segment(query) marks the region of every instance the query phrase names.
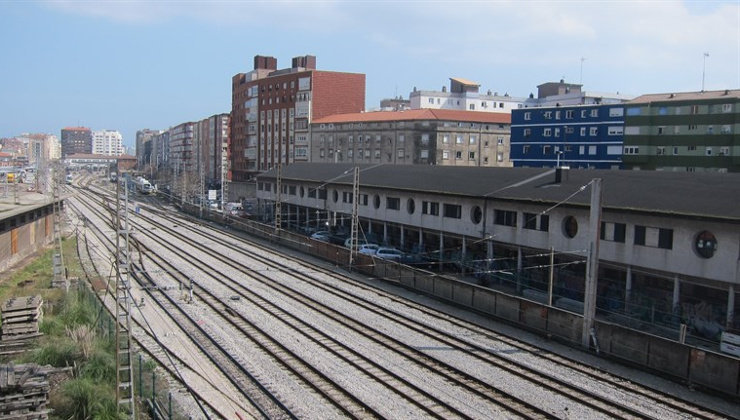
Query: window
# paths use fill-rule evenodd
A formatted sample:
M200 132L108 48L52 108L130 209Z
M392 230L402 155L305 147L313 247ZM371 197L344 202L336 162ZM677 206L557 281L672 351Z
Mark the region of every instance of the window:
M456 151L455 154L455 159L458 159L456 160L462 159L462 151Z
M546 137L550 137L552 134L552 129L550 128L547 128L543 129L543 136Z
M650 227L636 225L634 231L635 234L634 239L634 244L637 245L667 249L672 249L673 235L673 230L669 229Z
M523 228L526 229L532 230L536 230L537 220L537 216L536 214L524 212L523 215Z
M673 152L672 153L674 156L679 154L679 148L674 146L673 148Z
M531 136L531 129L527 128L523 130L523 137L527 138Z
M463 136L461 135L457 135L456 138L456 144L463 144Z
M572 110L567 110L565 113L565 118L568 119L572 119L574 111Z
M551 146L549 145L543 145L542 150L543 155L547 155L550 154L551 148Z
M443 217L450 218L460 219L461 217L461 207L460 205L450 204L445 203L443 206Z
M622 152L622 146L618 145L607 145L607 155L620 155Z
M596 155L597 153L597 146L593 145L590 145L588 150L588 154L591 155Z
M469 139L469 143L470 145L474 145L476 142L476 137L473 135L471 135Z
M497 162L503 162L504 158L504 153L502 152L497 152ZM487 164L487 159L489 158L486 158L486 162Z
M504 143L504 138L503 136L499 136L497 139L497 144L499 145L503 145Z
M449 158L449 150L443 150L442 153L442 159L444 160L448 160Z
M422 214L436 216L440 215L439 214L439 203L435 202L422 201Z
M429 98L428 101L430 104L434 104L434 98Z
M531 120L531 112L525 112L524 115L524 120L527 121Z
M443 134L443 142L444 144L448 144L449 142L449 135L445 134L444 136Z
M593 117L598 117L599 111L598 109L591 109L590 112L590 116Z
M353 203L353 193L351 192L343 192L342 195L342 201L345 203Z
M475 160L475 152L471 151L470 153L469 151L469 160Z
M690 151L696 151L696 146L694 145L690 145L692 146L687 146L687 150Z
M420 152L420 158L423 159L428 159L429 155L429 153L428 149L421 149Z
M629 116L636 116L641 115L641 109L638 107L631 107L626 109L626 115Z
M498 210L494 210L494 224L499 225L515 227L517 226L517 211Z
M553 133L554 137L559 137L560 135L560 128L554 128L554 132Z
M399 210L400 208L400 198L394 197L387 197L386 200L386 209L393 210Z
M475 111L475 104L469 104L469 110L473 111L474 109Z
M619 117L623 116L624 110L623 108L610 108L609 111L609 116L612 117Z
M528 154L529 152L530 146L528 145L523 145L522 150L522 154Z
M580 136L585 136L586 134L586 127L581 127L580 130Z
M711 156L713 151L712 148L713 147L706 147L705 152L706 156Z
M656 155L665 155L665 147L663 146L660 146L656 147Z
M658 114L661 115L667 115L667 108L665 107L660 107L658 111Z
M365 206L369 205L368 204L368 194L360 194L359 200L358 204Z
M603 240L625 243L626 231L626 224L622 223L606 222L601 222L601 227L600 238Z
M694 241L694 248L697 253L700 257L708 259L712 257L717 249L718 243L716 238L711 232L707 231L701 231L696 237Z
M540 221L539 230L545 232L549 231L549 215L544 214L540 216Z
M722 111L723 113L727 113L732 112L732 104L722 104Z
M627 155L634 155L639 154L639 146L625 146L624 149L624 154Z
M722 125L721 130L721 134L731 134L731 126L729 125Z
M699 105L691 105L689 108L689 113L692 114L698 114L699 112Z
M429 134L422 134L421 137L421 144L424 145L428 145L429 143Z
M561 118L561 111L555 111L555 119L558 120Z
M401 134L399 136L399 142L404 142L405 140L405 135Z
M327 198L327 190L325 189L319 189L318 192L318 198L321 200L326 200Z
M405 156L405 150L403 148L399 148L398 150L397 148L397 157L403 159Z
M623 133L623 127L621 126L612 126L608 127L608 134L609 136L622 135Z
M588 111L586 110L581 110L581 112L580 117L582 118L586 118L588 113Z
M543 115L545 119L552 119L552 112L550 111L545 111Z
M589 130L589 135L592 136L596 136L598 133L598 127L590 127Z
M730 150L728 146L721 146L719 152L719 156L729 156L729 150Z
M569 238L573 238L577 235L578 231L578 223L575 217L571 216L567 216L563 221L563 234Z

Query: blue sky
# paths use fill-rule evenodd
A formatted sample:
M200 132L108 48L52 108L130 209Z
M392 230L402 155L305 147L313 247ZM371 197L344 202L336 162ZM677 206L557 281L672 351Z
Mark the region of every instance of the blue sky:
M0 0L0 138L27 132L59 133L63 126L83 125L95 129L121 130L126 145L133 145L136 129L160 129L230 111L231 76L251 70L254 54L276 56L279 68L289 67L292 56L316 55L318 69L366 73L366 108L376 108L382 98L408 94L414 88L436 90L449 84L449 77L461 77L481 83L481 89L525 97L539 84L560 79L583 84L586 90L632 94L701 90L703 55L706 51L706 90L740 88L740 1L576 1L270 1L16 1Z

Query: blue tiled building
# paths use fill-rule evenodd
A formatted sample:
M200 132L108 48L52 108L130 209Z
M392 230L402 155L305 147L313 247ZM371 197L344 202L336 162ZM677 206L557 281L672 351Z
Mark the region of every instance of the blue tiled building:
M515 167L554 167L558 164L575 168L622 169L624 121L624 104L595 104L593 105L557 106L518 109L512 110L511 143L510 159Z

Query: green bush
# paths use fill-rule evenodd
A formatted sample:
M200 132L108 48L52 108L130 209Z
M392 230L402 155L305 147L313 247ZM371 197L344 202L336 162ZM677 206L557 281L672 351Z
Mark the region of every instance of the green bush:
M110 353L99 351L95 351L81 368L81 377L95 381L97 383L106 383L115 386L116 375L115 372L115 357Z
M109 420L123 418L117 412L117 404L109 386L99 386L93 379L87 378L79 378L68 381L64 384L62 392L62 398L64 402L61 407L58 407L56 413L60 418L85 420L90 419Z
M82 355L77 346L68 339L60 338L34 349L30 354L30 362L36 363L40 365L51 365L55 367L61 367L74 366L75 363L79 363L83 359Z

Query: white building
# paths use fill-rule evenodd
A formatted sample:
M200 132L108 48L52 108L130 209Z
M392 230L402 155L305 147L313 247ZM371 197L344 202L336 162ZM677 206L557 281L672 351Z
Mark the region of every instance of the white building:
M505 113L510 114L512 109L522 108L526 98L513 98L506 93L500 96L497 91L493 93L489 90L486 94L479 93L480 85L472 81L460 78L450 78L450 88L448 93L446 87L442 87L442 91L429 91L415 90L410 93L410 103L411 109L443 109Z
M582 90L582 84L567 83L562 79L558 82L548 82L538 85L538 94L536 99L532 93L524 102L524 107L546 107L557 106L582 105L616 104L625 102L634 98L634 96L617 93L612 93Z
M93 139L92 152L97 155L120 156L124 153L122 136L120 132L113 130L100 130L98 131L93 131L92 135Z

